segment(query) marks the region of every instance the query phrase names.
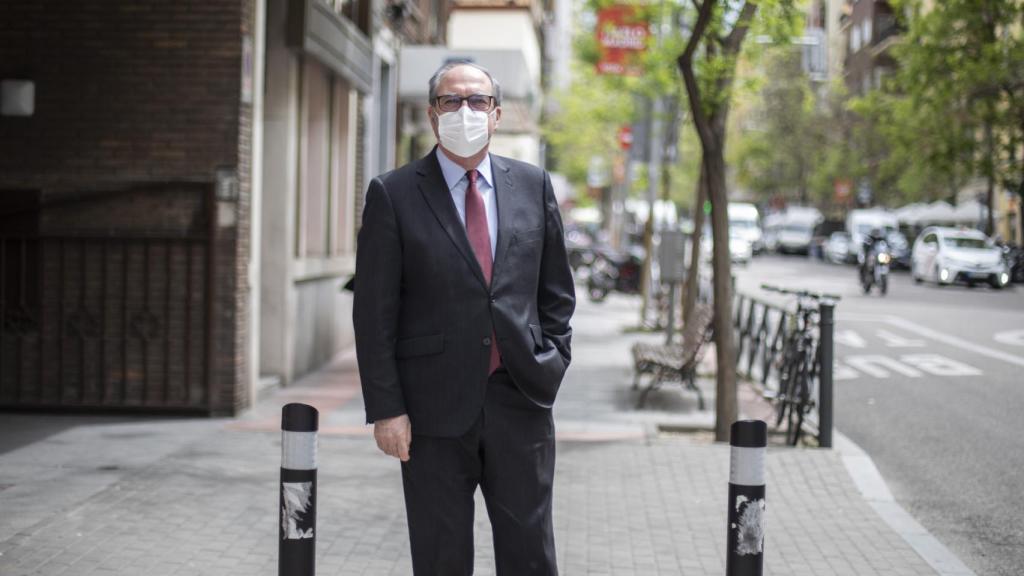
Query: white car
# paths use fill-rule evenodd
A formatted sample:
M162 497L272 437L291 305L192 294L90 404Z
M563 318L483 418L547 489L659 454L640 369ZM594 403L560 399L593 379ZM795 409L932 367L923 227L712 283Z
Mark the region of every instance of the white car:
M729 202L728 207L728 212L730 235L735 235L747 240L751 245L754 254L764 251L765 245L760 223L758 209L752 204L747 203Z
M832 233L824 246L824 254L826 259L834 263L841 264L849 263L856 260L856 253L852 249L852 245L849 233L841 231L837 231Z
M753 247L751 242L745 238L735 234L731 234L729 244L730 258L732 262L742 265L748 264L753 256ZM702 260L705 262L711 262L712 258L713 244L713 239L709 233L703 236L700 248Z
M933 281L940 285L947 285L956 282L963 282L971 286L980 282L987 282L994 288L999 289L1005 287L1009 282L1009 271L1002 257L1002 253L987 236L980 231L945 227L928 227L921 232L913 246L911 264L911 274L916 282L927 280Z

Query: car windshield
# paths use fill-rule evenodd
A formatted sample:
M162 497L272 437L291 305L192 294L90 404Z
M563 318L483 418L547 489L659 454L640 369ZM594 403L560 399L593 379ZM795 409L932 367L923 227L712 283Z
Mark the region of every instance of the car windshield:
M988 242L983 239L975 237L958 237L954 236L944 238L943 241L944 245L948 247L975 249L981 249L988 248Z
M752 229L756 228L756 224L754 221L746 220L730 220L730 227L739 230L743 230Z
M785 232L798 233L802 233L806 234L811 232L811 227L806 225L794 224L789 224L784 227Z

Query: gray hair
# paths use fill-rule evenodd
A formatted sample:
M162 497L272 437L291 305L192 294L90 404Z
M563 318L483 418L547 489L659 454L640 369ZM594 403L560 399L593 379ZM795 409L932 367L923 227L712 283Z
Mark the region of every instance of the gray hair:
M501 88L499 83L491 74L487 69L469 60L460 59L446 62L442 67L438 69L430 79L428 83L429 88L428 93L430 106L435 104L437 96L437 88L443 76L448 72L456 67L467 66L478 70L485 74L492 84L494 97L496 106L501 105Z

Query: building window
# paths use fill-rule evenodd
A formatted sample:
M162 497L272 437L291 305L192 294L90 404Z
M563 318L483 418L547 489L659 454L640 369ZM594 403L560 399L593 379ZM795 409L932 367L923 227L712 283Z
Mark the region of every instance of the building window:
M355 117L357 93L342 79L337 76L334 80L333 109L332 113L331 184L332 214L330 222L332 255L339 256L354 251L355 230L353 218L354 212L353 207L355 191L354 165L355 161L355 144L356 124Z
M866 46L872 43L872 19L865 19L862 24L863 28L862 35L862 44Z
M355 225L353 221L355 189L356 94L345 80L333 74L318 62L308 59L303 66L300 131L299 182L297 199L296 258L333 258L351 253L354 248Z
M392 88L391 66L385 62L380 63L380 80L377 103L378 125L379 134L378 139L378 172L383 173L393 168L391 154L395 135L394 124L395 110L393 109L391 96Z
M330 151L330 76L324 67L308 58L303 65L302 100L302 116L300 124L300 168L298 198L297 257L321 257L327 255L328 241L328 213L330 201L328 191L330 175L329 155Z
M860 50L861 44L861 28L858 26L853 26L851 29L850 45L850 49L851 53L855 53Z

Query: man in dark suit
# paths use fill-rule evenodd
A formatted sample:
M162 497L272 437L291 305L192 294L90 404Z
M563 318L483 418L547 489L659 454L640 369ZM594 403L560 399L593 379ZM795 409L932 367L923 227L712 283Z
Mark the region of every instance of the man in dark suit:
M484 68L465 62L445 65L430 79L428 115L439 144L424 158L376 178L369 184L358 245L354 311L357 352L368 423L373 423L376 442L381 451L400 459L415 575L448 576L473 574L474 492L481 487L493 531L497 572L500 576L557 575L551 514L555 448L551 407L570 359L570 319L576 301L563 238L563 228L549 177L538 167L488 153L489 142L501 119L501 87Z

